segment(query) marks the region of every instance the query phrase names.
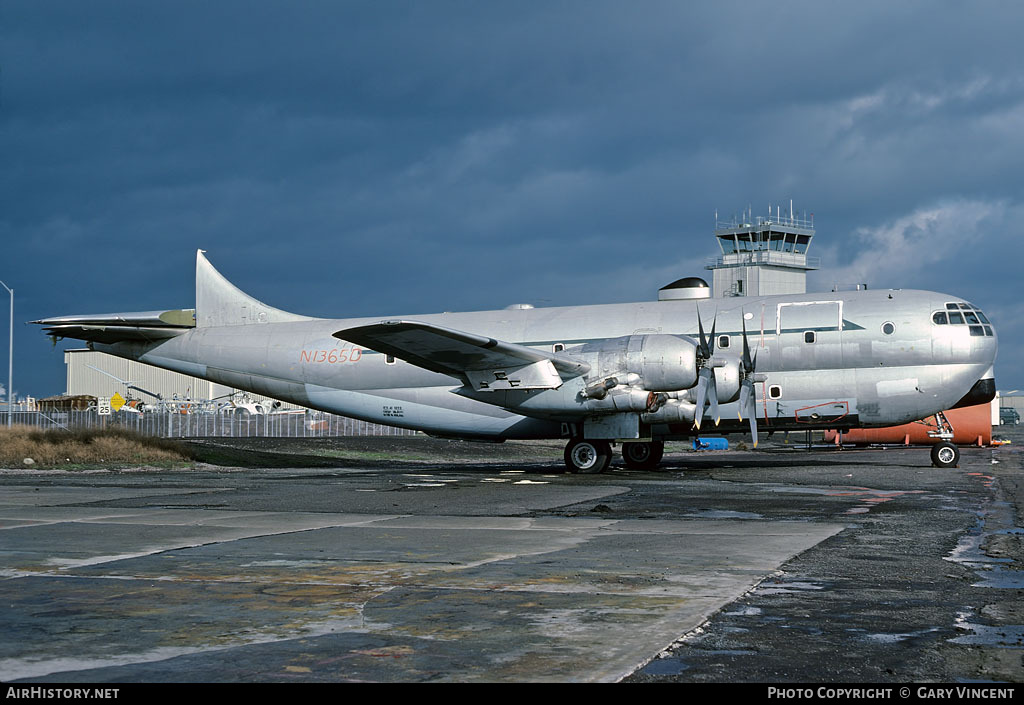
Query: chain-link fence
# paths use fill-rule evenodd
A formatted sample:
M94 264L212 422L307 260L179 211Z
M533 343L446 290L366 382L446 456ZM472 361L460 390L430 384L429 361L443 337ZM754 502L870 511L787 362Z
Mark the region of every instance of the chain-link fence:
M126 428L147 436L171 438L198 437L303 437L415 435L415 431L319 412L286 412L265 414L231 413L197 414L115 412L109 415L99 415L95 409L57 412L49 411L17 412L12 413L12 423L45 429ZM7 423L5 413L0 423Z

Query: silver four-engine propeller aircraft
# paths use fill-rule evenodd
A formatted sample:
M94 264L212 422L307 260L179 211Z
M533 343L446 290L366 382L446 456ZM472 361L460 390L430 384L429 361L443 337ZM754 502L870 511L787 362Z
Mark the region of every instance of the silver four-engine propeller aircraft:
M781 431L889 426L910 422L951 408L990 401L996 390L992 371L998 343L992 325L980 310L956 297L927 291L893 290L755 297L707 298L547 308L515 306L503 310L387 318L325 319L296 315L267 306L229 283L198 251L195 309L58 317L38 321L51 336L84 339L92 349L316 409L446 437L482 440L566 438L565 463L572 472L601 472L609 465L616 442L628 468L652 468L661 461L665 440L692 438L700 431L749 433L756 446L758 430ZM935 465L955 465L960 455L955 445L940 442L931 451Z

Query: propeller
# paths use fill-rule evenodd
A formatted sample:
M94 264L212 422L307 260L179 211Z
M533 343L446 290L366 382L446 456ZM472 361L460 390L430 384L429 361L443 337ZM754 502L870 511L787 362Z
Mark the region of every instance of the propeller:
M740 363L740 373L741 381L738 412L739 420L743 420L745 414L749 421L753 445L756 449L758 440L755 401L755 393L753 385L756 366L756 352L751 356L745 324L745 319L741 315L743 348Z
M705 334L698 306L697 310L699 333L699 343L697 352L698 376L696 391L696 399L695 426L699 430L705 406L710 401L711 409L711 415L717 427L720 420L718 409L718 398L714 372L711 359L714 352L715 330L717 319L713 322L709 340Z

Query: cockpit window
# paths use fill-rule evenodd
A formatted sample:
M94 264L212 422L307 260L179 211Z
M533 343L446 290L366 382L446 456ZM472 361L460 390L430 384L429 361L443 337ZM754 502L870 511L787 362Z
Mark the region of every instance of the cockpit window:
M932 322L937 325L968 325L971 336L994 336L990 322L984 314L969 303L959 302L947 302L944 310L937 311L932 314Z

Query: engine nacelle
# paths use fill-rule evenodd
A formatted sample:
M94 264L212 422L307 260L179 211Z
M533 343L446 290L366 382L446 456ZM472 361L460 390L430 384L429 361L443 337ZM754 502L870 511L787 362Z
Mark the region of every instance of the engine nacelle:
M641 421L647 424L664 423L694 423L696 411L695 404L684 399L673 398L668 400L661 408L653 412L641 414Z
M583 346L576 354L592 362L591 378L602 379L614 376L621 378L629 373L639 376L634 385L648 391L659 392L676 391L693 387L697 381L697 342L689 338L665 334L646 334L626 336Z

